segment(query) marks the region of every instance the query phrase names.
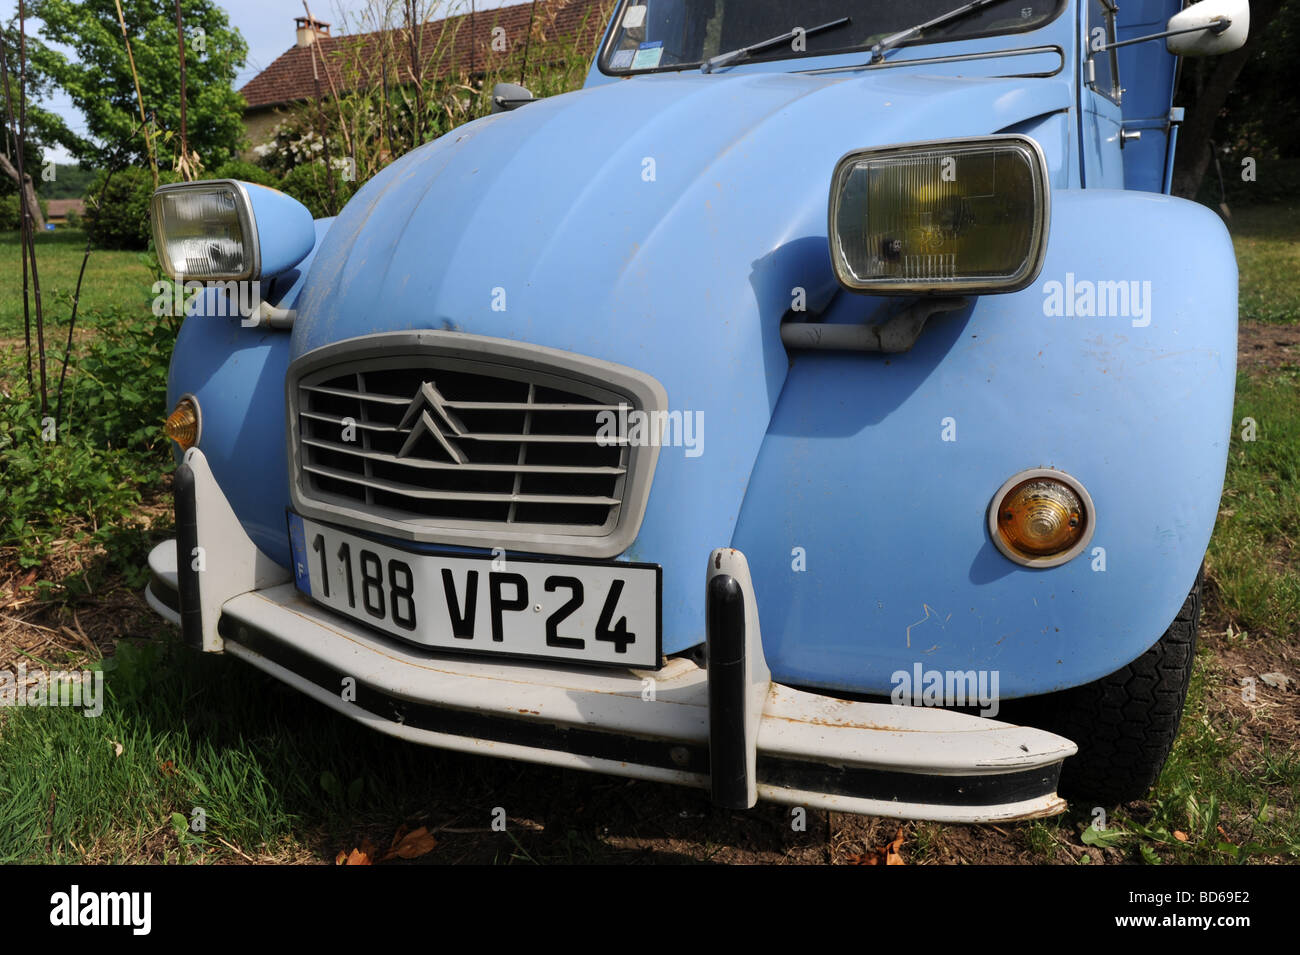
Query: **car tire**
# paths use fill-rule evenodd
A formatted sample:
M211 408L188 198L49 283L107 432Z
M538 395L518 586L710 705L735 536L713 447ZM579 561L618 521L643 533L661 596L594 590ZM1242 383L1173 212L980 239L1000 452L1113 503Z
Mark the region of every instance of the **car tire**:
M1112 806L1144 797L1158 777L1176 739L1193 668L1202 599L1203 565L1187 598L1170 627L1152 647L1130 664L1092 683L1030 701L1026 722L1074 740L1080 750L1065 761L1058 789L1064 797Z

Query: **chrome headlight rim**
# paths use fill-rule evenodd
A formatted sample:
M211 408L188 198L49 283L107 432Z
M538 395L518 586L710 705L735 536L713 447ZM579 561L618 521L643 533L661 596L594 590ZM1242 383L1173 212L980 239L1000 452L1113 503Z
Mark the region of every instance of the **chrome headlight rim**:
M942 294L948 295L1012 293L1028 288L1038 278L1045 260L1051 217L1051 189L1045 154L1037 140L1024 134L1007 133L920 141L850 150L838 160L834 169L828 201L828 238L833 269L840 284L851 291L887 295ZM947 147L965 150L1009 145L1023 146L1029 153L1035 199L1035 217L1030 250L1021 271L1003 282L991 282L981 277L948 281L866 280L856 278L841 252L836 224L844 189L843 184L847 171L864 158L877 158Z
M1049 569L1069 562L1084 552L1091 542L1096 528L1096 509L1091 495L1080 481L1070 473L1057 469L1045 467L1036 467L1022 470L1008 478L998 489L990 500L986 516L986 525L990 538L1001 554L1018 565L1031 569ZM1005 542L998 527L998 517L1003 502L1009 493L1021 484L1034 479L1050 479L1065 485L1079 498L1087 517L1083 534L1070 548L1055 555L1033 556L1016 551Z
M246 186L242 181L231 179L212 179L160 185L155 191L150 202L151 227L155 248L160 265L169 278L176 280L191 280L203 282L218 281L241 281L259 278L261 271L261 252L253 206ZM238 273L216 273L208 275L177 275L167 254L162 227L161 205L162 197L170 193L186 191L196 191L201 187L211 187L215 185L230 186L235 196L237 213L244 239L247 267Z

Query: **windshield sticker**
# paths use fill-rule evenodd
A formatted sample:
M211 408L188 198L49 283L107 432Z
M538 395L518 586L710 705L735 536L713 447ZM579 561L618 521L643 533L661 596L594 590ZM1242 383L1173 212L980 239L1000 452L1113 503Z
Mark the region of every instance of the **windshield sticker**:
M610 67L613 69L627 69L632 66L635 51L629 49L615 51L612 55L610 61Z
M663 49L662 41L654 41L641 44L634 57L632 69L652 69L658 67L662 57Z
M622 29L634 29L640 27L644 24L646 17L646 7L643 5L635 5L627 8L623 18L622 25Z

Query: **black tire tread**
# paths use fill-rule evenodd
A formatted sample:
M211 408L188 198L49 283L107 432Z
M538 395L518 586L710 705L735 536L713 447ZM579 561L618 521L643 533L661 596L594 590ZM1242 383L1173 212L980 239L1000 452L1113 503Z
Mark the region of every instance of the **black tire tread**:
M1137 660L1097 681L1037 700L1035 725L1077 742L1079 753L1065 761L1059 786L1062 795L1074 799L1087 798L1109 806L1142 798L1156 781L1176 739L1193 668L1202 600L1203 567L1182 607L1164 635Z

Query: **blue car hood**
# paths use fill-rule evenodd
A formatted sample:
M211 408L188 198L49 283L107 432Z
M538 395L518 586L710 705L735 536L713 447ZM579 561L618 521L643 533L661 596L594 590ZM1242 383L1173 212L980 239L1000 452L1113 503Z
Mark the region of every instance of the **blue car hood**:
M831 171L842 154L858 147L988 134L1071 106L1071 88L1061 80L939 77L889 70L855 75L658 75L589 88L470 123L405 156L369 182L343 210L320 245L298 302L291 357L335 341L381 331L435 327L530 342L632 366L660 379L673 410L698 413L704 429L699 449L663 448L642 533L627 557L664 564L664 644L669 653L701 640L704 564L710 548L729 545L750 474L789 367L777 330L783 316L801 299L814 311L836 291L825 232Z

